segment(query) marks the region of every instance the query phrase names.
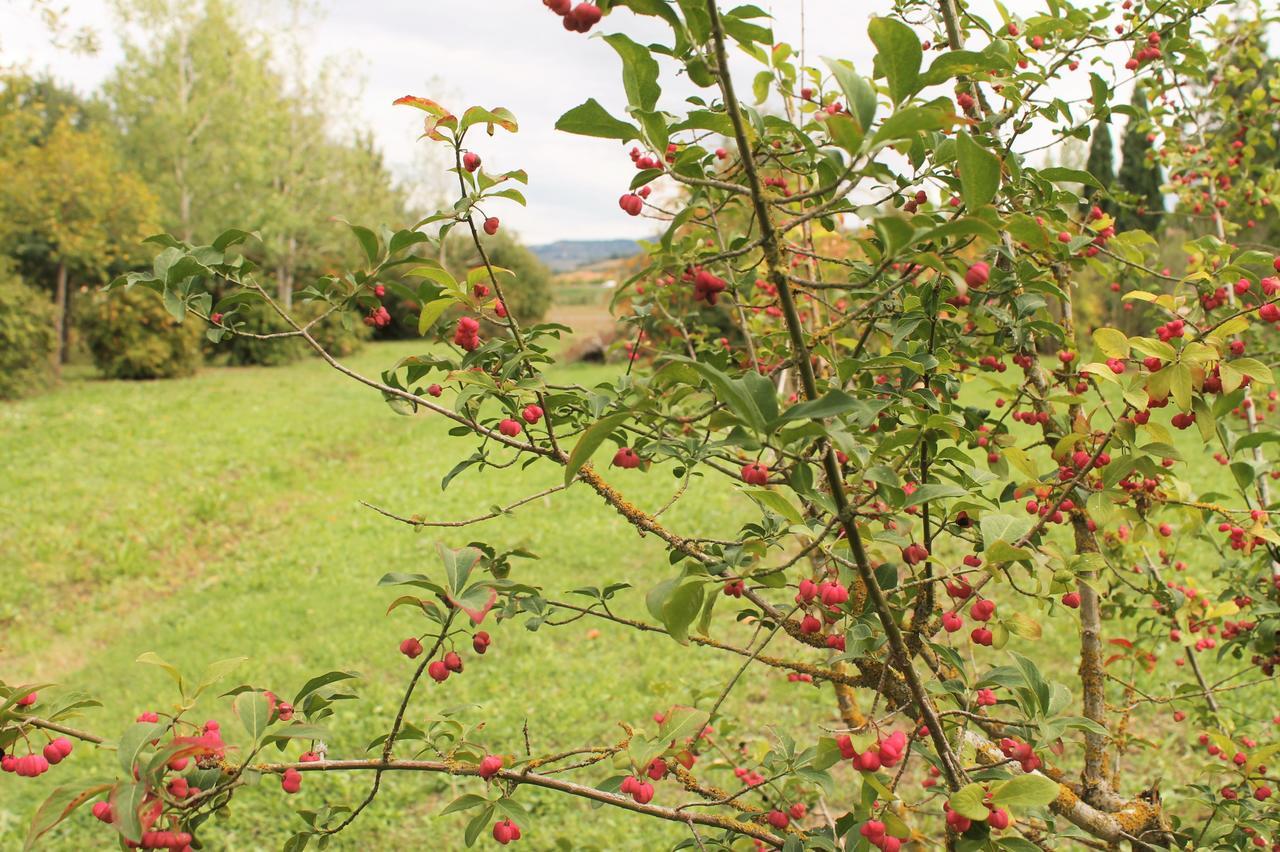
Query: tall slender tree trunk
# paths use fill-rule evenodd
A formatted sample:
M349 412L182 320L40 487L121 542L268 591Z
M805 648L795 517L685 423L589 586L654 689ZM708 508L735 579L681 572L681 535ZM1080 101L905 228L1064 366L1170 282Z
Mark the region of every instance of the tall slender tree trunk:
M56 306L55 320L57 339L56 362L59 372L62 364L67 361L68 325L68 272L65 262L58 262L56 276L55 302Z

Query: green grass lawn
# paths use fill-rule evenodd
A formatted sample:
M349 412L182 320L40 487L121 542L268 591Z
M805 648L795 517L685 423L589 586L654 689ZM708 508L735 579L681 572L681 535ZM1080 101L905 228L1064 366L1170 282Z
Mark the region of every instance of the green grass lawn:
M460 477L442 494L439 483L465 442L449 438L443 419L397 416L373 393L312 360L282 369L210 369L187 381L140 383L71 380L53 394L0 408L0 514L0 577L8 591L0 600L5 680L66 682L104 701L83 723L112 735L139 712L175 700L165 675L133 660L151 649L195 676L208 661L249 655L236 677L290 695L311 675L335 668L360 671L362 701L340 705L330 755L355 755L388 725L411 664L396 651L400 638L426 629L405 610L385 614L396 593L375 583L387 571L438 571L435 540L457 547L479 537L503 547L525 547L543 558L519 564L514 576L556 592L626 578L643 590L669 574L665 552L579 486L480 527L417 533L357 505L361 498L403 514L463 519L555 483L560 474L549 466ZM445 686L422 688L409 719L471 701L483 705L472 717L489 721L483 740L495 751L516 752L526 718L535 750L617 741L619 718L643 725L657 709L694 700L699 683L726 681L738 663L720 654L662 644L594 620L529 635L519 623L490 628L495 640L490 652ZM349 848L408 848L413 837L458 838L465 817L432 818L453 791L437 778L389 778L385 792L343 839ZM538 811L538 848L644 848L680 833L612 809L593 809L564 797L521 794ZM207 833L216 848L277 848L296 821L274 782L239 798L227 823ZM0 836L14 837L56 779L92 775L93 751L86 747L68 764L31 785L0 778ZM686 533L713 533L742 507L729 492L695 488L665 519ZM767 703L765 695L745 688L736 698L785 724L828 711L830 694L782 681L780 688L799 701ZM634 473L619 481L629 499L651 510L665 502L675 484L669 476ZM301 802L357 797L369 778L308 779ZM373 374L416 347L395 343L368 348L354 366ZM67 843L88 837L89 819L76 819L57 837ZM602 368L569 368L563 378L590 383L608 375ZM642 596L634 594L620 609L639 616Z
M0 644L0 676L9 682L58 681L103 700L81 723L112 736L143 709L164 710L174 697L164 673L133 660L153 650L195 676L210 661L243 654L250 658L227 684L250 682L289 696L310 676L333 668L359 671L361 701L338 704L329 756L358 756L370 738L386 730L411 664L396 652L399 639L425 629L403 609L385 614L396 592L375 585L386 571L437 571L436 540L457 547L477 539L536 552L542 559L518 564L515 577L554 592L625 579L638 588L620 602L621 613L643 614L643 591L670 574L665 552L579 486L477 528L415 532L357 505L361 498L396 512L448 519L469 517L557 482L561 473L548 465L462 476L442 493L439 481L469 445L437 417L398 417L372 392L313 361L275 369L210 369L184 382L126 383L74 376L52 394L0 408ZM620 718L643 726L655 710L716 694L741 660L646 637L593 620L531 634L518 623L489 626L495 640L489 654L443 686L423 685L408 718L471 702L480 705L470 718L489 722L481 738L493 752L522 752L520 729L526 720L535 752L615 741ZM477 786L434 777L401 775L384 781L384 794L336 844L342 848L459 848L466 815L434 816L452 796ZM681 839L682 829L559 796L520 792L536 814L526 835L527 849L653 849ZM204 835L211 849L277 848L300 823L289 807L362 796L369 777L308 777L301 795L287 803L274 780L238 795L228 816ZM805 740L835 722L832 692L771 675L740 686L727 705L759 732L773 726ZM0 779L0 848L12 849L37 803L54 785L110 772L115 757L85 747L38 782ZM696 483L663 520L685 535L721 535L755 507L729 488ZM664 504L676 484L666 472L610 474L629 499L650 511ZM1140 764L1154 781L1165 761L1186 753L1182 740L1161 744L1172 722L1143 729L1152 738ZM102 830L82 813L54 834L54 848L93 848ZM1076 638L1070 630L1044 637L1054 650L1046 674L1069 682ZM413 343L370 346L352 364L370 375L419 347ZM613 368L564 367L559 378L587 384L609 377ZM1208 460L1197 434L1176 436L1185 453ZM1170 674L1168 661L1144 682L1160 690ZM1205 481L1224 479L1212 461L1204 462ZM226 706L211 702L207 712L229 722ZM659 795L685 801L673 787ZM1245 692L1229 699L1246 707Z

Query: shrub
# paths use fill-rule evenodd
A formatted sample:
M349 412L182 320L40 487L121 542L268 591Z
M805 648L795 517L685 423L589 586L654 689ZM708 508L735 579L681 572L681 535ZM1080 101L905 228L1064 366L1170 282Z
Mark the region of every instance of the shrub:
M220 363L231 366L279 366L296 361L312 352L310 346L298 336L264 340L242 335L230 336L218 343L205 343L206 354ZM310 328L310 333L325 350L336 357L347 357L357 352L372 335L372 330L361 322L354 314L334 312ZM278 334L292 329L268 304L258 302L249 304L235 315L235 326L238 331L254 334ZM304 324L321 315L330 306L321 302L297 302L291 312L298 324Z
M117 379L151 379L183 377L193 375L202 362L201 344L202 330L197 322L178 323L153 293L130 289L96 293L81 302L79 325L95 364L105 377Z
M37 392L56 380L55 359L57 347L54 306L41 292L29 286L16 277L0 272L0 399L14 399Z
M349 356L359 351L373 335L373 329L365 325L358 316L351 312L341 313L336 311L310 329L313 338L330 354L340 358ZM294 305L293 315L301 322L309 321L327 309L327 304L318 302L305 302ZM308 346L307 353L312 352Z

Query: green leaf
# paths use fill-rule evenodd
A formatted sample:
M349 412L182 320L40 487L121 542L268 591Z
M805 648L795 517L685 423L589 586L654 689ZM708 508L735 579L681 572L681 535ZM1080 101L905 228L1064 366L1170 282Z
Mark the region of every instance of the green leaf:
M570 133L601 138L617 139L625 142L641 138L641 132L633 125L612 116L593 98L563 114L555 125L555 129Z
M453 298L445 296L422 305L418 323L418 331L419 335L425 335L448 307L456 303Z
M488 824L493 817L495 809L493 805L490 804L472 818L468 824L464 832L464 842L467 847L473 846L480 835L488 826Z
M691 580L678 585L667 598L662 607L662 621L671 637L681 644L688 644L688 629L697 617L701 609L705 593L704 585L701 581Z
M1042 635L1042 628L1040 622L1021 612L1015 612L1014 614L1001 620L1010 633L1027 639L1036 640L1040 639ZM997 561L993 555L992 561ZM1002 561L1012 561L1010 560L998 560Z
M993 803L1000 806L1025 809L1044 806L1054 801L1059 794L1059 784L1046 776L1035 774L1020 775L994 787L992 797Z
M1184 363L1178 363L1171 366L1169 390L1173 397L1175 403L1183 412L1191 409L1192 389L1192 375L1190 367Z
M803 523L803 517L799 509L792 505L790 501L779 492L766 488L745 488L743 493L760 503L765 508L794 524Z
M329 738L329 731L323 726L308 724L298 723L271 731L269 735L270 740L306 739L311 740L324 740Z
M249 658L245 657L236 657L213 662L207 666L193 695L197 696L215 684Z
M566 485L570 484L581 469L605 440L622 424L631 417L631 412L624 411L615 413L602 418L584 431L571 452L565 467L564 481Z
M1258 360L1251 358L1239 358L1230 362L1233 368L1246 375L1250 376L1254 382L1269 385L1274 383L1273 375L1271 369Z
M985 820L988 815L988 809L984 803L985 792L982 785L977 783L972 783L965 786L950 796L948 803L953 811L972 820Z
M131 776L139 757L144 750L149 747L152 741L160 737L166 726L162 723L153 723L139 722L131 725L121 737L117 745L117 756L119 765L126 774Z
M617 52L622 61L624 86L630 106L646 111L654 109L661 90L658 84L659 67L649 50L633 41L624 34L616 33L603 36L604 40Z
M148 651L143 653L136 658L135 662L150 665L156 666L164 670L174 681L178 687L180 693L185 697L185 686L183 678L179 670L172 664L166 661L153 652Z
M250 239L261 240L260 235L256 232L252 232L236 229L228 229L221 234L211 243L211 247L219 252L223 252L228 248L246 241Z
M988 551L998 542L1004 542L1010 545L1014 544L1032 528L1034 522L1025 517L1002 514L984 514L981 519L980 527L985 547Z
M126 839L136 842L141 841L142 828L139 812L147 794L147 787L144 783L130 782L117 786L110 797L116 828Z
M359 242L368 260L371 264L376 262L380 250L378 236L371 230L363 226L346 223Z
M999 186L1001 166L997 156L980 145L966 131L957 131L956 138L957 161L959 166L962 196L967 209L972 210L987 204L994 198Z
M922 49L920 39L910 27L898 20L886 17L875 17L869 22L868 33L877 50L876 62L880 70L884 73L888 83L891 96L895 104L900 103L919 89L919 75L922 59Z
M487 799L481 796L474 794L465 794L455 799L437 815L442 816L463 811L489 803Z
M903 506L904 508L939 499L965 496L969 493L967 489L954 483L928 483L919 487L909 496Z
M676 705L669 710L660 726L657 738L665 742L673 742L679 745L683 745L683 741L693 737L703 730L710 718L707 711L692 707L681 705Z
M989 69L990 64L984 54L963 50L949 50L938 56L921 78L921 86L929 86L943 83L954 77L969 76Z
M1117 329L1106 327L1096 329L1093 335L1095 343L1100 351L1109 358L1129 358L1129 342L1127 337Z
M745 382L740 379L734 379L710 365L699 362L689 362L691 366L711 384L718 400L756 432L764 432L766 425L761 412Z
M902 139L912 138L925 131L939 130L945 126L946 121L943 113L935 107L918 106L900 109L884 121L873 136L873 143L880 144Z
M85 788L80 785L70 786L61 786L53 790L33 815L23 848L27 850L32 849L40 838L66 818L71 812L90 799L112 788L113 783L95 783Z
M1102 185L1093 175L1086 171L1062 167L1050 167L1039 170L1038 174L1045 179L1058 183L1078 183L1102 189Z
M238 694L233 701L233 708L243 727L255 743L259 740L268 727L270 714L270 705L264 693L251 690Z
M353 679L360 676L354 672L344 671L332 671L316 676L308 680L299 690L292 703L295 707L302 706L306 697L327 685L344 680Z
M876 109L876 98L875 91L865 79L857 73L849 61L823 57L823 61L830 68L848 103L850 115L856 120L863 134L867 132L874 121Z

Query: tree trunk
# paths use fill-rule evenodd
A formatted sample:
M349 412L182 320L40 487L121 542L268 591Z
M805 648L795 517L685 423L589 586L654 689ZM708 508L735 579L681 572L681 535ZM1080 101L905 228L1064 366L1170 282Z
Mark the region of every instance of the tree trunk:
M57 267L56 280L55 301L56 305L55 324L57 336L55 362L60 373L60 366L65 363L67 358L68 326L68 274L65 262L60 262Z

